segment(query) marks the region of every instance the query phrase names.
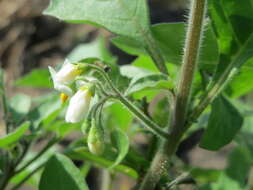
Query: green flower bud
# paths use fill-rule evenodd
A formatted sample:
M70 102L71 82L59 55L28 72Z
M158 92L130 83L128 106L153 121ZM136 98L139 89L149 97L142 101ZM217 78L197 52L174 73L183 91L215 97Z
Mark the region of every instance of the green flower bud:
M88 117L88 119L86 119L83 123L81 127L81 130L84 136L85 134L85 137L88 133L91 127L91 121Z
M91 122L91 128L88 135L88 141L87 141L90 152L96 155L100 155L103 154L105 148L104 139L104 134L102 128L96 125L96 122L94 118L93 118Z

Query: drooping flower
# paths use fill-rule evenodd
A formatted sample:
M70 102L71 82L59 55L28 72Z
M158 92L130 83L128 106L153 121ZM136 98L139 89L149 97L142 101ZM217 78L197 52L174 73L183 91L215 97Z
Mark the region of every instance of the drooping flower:
M80 88L74 95L70 100L69 105L65 118L66 122L73 123L75 123L81 121L85 117L89 110L90 104L92 97L92 91L88 88Z
M71 96L73 93L72 89L69 87L69 83L70 85L80 73L81 75L82 70L76 65L72 64L66 59L61 69L57 72L51 67L49 65L49 69L52 79L53 79L54 87L57 90L69 96Z

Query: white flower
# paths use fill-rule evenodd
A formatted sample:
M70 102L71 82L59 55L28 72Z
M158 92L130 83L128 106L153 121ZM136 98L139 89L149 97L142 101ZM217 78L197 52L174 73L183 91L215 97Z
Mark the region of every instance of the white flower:
M76 93L70 100L69 106L67 110L66 116L65 118L66 122L73 123L75 123L81 121L86 115L89 110L90 102L91 102L92 94L90 90L81 88L81 89L76 92Z
M57 90L66 94L70 96L73 94L72 90L68 85L74 81L75 77L79 75L81 72L81 71L77 66L72 64L66 59L61 69L57 72L51 67L49 65L49 69L52 79L53 79L54 87Z

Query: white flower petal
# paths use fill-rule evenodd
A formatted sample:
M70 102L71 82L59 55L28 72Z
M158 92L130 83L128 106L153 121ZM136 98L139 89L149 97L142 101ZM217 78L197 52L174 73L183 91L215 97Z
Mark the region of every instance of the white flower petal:
M56 74L57 74L55 70L51 67L49 65L48 69L49 67L49 71L51 75L53 82L54 88L58 91L68 95L68 96L72 96L73 93L71 88L68 86L56 80Z
M77 92L70 100L69 106L67 110L66 116L65 118L66 122L75 123L81 121L86 115L89 110L89 108L91 100L91 95L89 91L90 90L78 90Z
M69 83L73 82L78 73L77 68L77 66L65 61L65 62L60 70L56 73L55 78L55 80L61 83L69 84Z
M73 93L72 89L68 86L63 84L57 83L55 83L54 86L54 88L60 92L61 92L69 96L72 96L73 94Z
M55 79L56 71L54 70L55 69L50 66L48 66L49 71L51 76L54 82Z

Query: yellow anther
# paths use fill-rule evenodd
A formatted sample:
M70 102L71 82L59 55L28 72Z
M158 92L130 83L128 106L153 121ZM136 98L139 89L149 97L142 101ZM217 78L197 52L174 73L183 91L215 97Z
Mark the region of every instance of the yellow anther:
M61 102L63 103L68 99L68 95L67 95L63 93L61 93L60 96Z

